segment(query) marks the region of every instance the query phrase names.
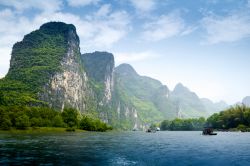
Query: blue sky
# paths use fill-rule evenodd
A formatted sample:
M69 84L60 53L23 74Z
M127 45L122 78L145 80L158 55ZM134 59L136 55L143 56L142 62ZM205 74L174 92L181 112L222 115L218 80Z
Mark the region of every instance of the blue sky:
M127 0L45 0L41 1L35 0L0 0L0 77L4 77L8 70L11 51L13 44L18 41L22 40L24 35L38 28L44 23L50 21L61 21L74 24L81 40L81 53L92 52L96 50L113 52L116 60L116 65L123 63L128 63L134 66L139 74L150 76L159 80L166 85L172 90L176 84L180 82L196 93L201 97L206 97L216 101L224 100L230 104L241 101L243 97L250 95L250 77L248 73L250 69L250 0L244 0Z

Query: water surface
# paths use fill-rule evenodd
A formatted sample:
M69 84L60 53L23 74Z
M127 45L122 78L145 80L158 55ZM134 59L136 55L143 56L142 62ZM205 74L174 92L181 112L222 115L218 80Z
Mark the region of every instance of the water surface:
M155 133L135 132L109 132L101 133L91 132L75 133L35 134L0 134L0 165L88 165L173 165L250 165L250 133L223 132L219 132L217 136L203 136L198 132L194 131L190 132L179 131L179 132L164 131Z

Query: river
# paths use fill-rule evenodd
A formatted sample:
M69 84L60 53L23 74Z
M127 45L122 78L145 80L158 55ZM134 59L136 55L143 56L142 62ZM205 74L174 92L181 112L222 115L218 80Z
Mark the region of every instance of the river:
M74 133L74 132L38 134L0 134L0 165L88 165L99 165L103 166L108 165L173 165L243 165L250 165L250 133L226 132L218 132L218 136L202 136L201 132L193 131L161 131L156 133L134 132L106 132L102 133L96 132L90 132Z

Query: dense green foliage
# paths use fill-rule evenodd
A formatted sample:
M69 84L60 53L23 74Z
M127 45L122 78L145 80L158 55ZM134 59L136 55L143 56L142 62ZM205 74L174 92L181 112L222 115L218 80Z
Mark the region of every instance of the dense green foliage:
M13 128L21 129L25 129L29 127L67 127L70 129L78 128L91 131L104 131L113 129L107 125L99 120L85 116L82 117L76 109L69 108L65 108L63 112L61 112L45 107L38 107L16 106L0 106L0 129L7 130Z
M103 131L110 130L113 128L111 127L106 124L102 122L98 119L91 118L87 116L85 116L81 119L79 128L84 130L93 131Z
M68 24L56 22L51 22L41 26L39 30L34 31L24 37L23 41L17 43L13 46L11 62L9 71L5 78L0 80L1 102L6 105L47 105L41 101L37 100L38 98L37 93L42 91L42 87L48 82L50 77L57 71L61 69L60 61L61 61L67 50L67 40L68 34L70 30L75 30L74 26Z
M70 108L65 108L61 115L62 115L63 120L67 125L67 126L71 128L74 127L78 126L79 122L79 116L80 116L78 111L76 109Z
M198 130L202 130L206 122L205 118L201 118L203 117L196 119L175 119L171 121L167 120L162 121L160 125L161 130L165 130L178 131L187 131Z
M245 106L246 105L237 105L219 113L216 113L209 117L207 120L208 125L209 125L216 129L225 129L238 128L241 130L250 130L246 128L250 128L250 108Z

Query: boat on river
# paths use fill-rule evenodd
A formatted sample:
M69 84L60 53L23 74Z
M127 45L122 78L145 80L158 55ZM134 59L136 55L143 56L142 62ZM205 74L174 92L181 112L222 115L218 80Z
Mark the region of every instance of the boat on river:
M203 130L202 134L205 135L217 135L217 133L214 133L212 128L207 127L206 126Z
M156 131L157 130L153 129L150 128L145 131L148 133L155 133Z

